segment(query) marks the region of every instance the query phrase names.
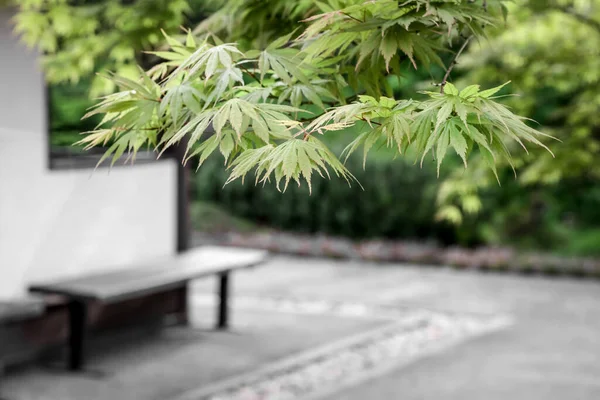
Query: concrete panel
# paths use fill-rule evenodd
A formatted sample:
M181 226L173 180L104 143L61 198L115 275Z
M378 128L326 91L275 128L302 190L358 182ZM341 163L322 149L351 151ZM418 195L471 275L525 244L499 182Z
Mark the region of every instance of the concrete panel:
M61 277L114 268L145 258L170 254L175 251L176 233L176 166L173 160L112 169L52 171L48 169L47 124L43 76L38 67L35 51L25 48L11 32L10 13L4 9L0 14L0 298L24 294L28 281Z

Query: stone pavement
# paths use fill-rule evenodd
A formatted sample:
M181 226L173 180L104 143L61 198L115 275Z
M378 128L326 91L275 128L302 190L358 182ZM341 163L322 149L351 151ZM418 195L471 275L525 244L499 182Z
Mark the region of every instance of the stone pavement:
M13 400L98 400L119 399L194 400L257 399L268 400L313 398L342 399L507 399L600 399L600 286L598 282L491 274L447 269L285 257L276 257L266 266L234 275L233 332L224 333L209 331L214 303L213 282L209 280L195 282L190 298L194 329L171 328L142 340L136 338L97 352L91 363L94 368L106 372L105 376L73 375L36 368L29 368L9 375L2 385L3 395Z

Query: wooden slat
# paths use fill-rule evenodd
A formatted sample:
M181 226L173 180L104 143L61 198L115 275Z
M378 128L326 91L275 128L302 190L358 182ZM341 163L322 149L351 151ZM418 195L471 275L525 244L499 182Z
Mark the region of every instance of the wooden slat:
M99 274L95 274L57 282L33 284L29 291L64 295L85 300L99 300L106 303L116 302L177 287L192 279L199 278L219 273L257 265L265 261L268 253L264 251L221 247L201 247L174 257L162 258L131 268Z
M42 314L44 310L43 301L36 299L16 299L14 300L0 300L0 323L24 319L38 316Z

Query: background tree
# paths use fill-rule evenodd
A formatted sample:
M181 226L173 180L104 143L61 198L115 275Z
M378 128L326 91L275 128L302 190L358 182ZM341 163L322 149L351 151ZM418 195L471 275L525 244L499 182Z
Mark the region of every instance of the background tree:
M52 83L75 83L83 78L92 77L91 90L93 96L114 92L115 86L111 81L94 77L94 73L103 70L110 70L122 76L134 78L138 76L137 64L149 67L149 60L143 51L152 49L160 45L164 39L160 33L161 29L169 33L177 33L182 25L198 22L207 10L202 1L174 0L139 0L133 1L111 0L79 0L75 1L59 0L3 0L6 4L19 6L18 12L14 18L15 30L27 44L38 47L42 53L42 62L48 81Z
M556 158L533 147L530 154L518 153L514 160L520 170L517 181L504 179L504 196L494 188L495 179L480 168L471 168L465 173L456 173L444 183L439 193L440 216L458 221L464 212L482 212L488 216L490 222L485 225L484 241L500 243L511 242L510 237L522 237L523 232L535 231L538 237L535 245L551 248L564 248L566 243L572 243L573 250L589 252L596 248L600 233L595 227L600 220L600 215L591 204L600 202L600 188L598 184L600 176L600 114L600 8L597 2L589 0L569 0L535 1L521 1L510 6L510 16L507 25L488 31L489 39L473 44L464 56L458 69L465 79L492 85L512 79L511 87L519 96L505 97L504 101L517 113L530 116L540 123L542 130L560 139L562 143L553 148ZM499 164L499 174L506 176L512 175L512 171L506 171L507 165ZM481 164L483 160L473 159L472 164ZM483 205L479 200L479 195L483 196Z
M571 114L564 107L573 94L564 92L563 100L555 101L543 88L556 84L552 79L536 79L548 63L543 60L550 45L528 54L533 43L541 39L543 29L535 32L542 20L548 15L565 15L567 27L577 23L580 27L584 16L592 22L597 14L597 7L590 1L519 2L511 8L506 22L501 1L333 1L325 4L313 1L204 1L187 9L194 11L183 16L184 22L156 24L155 35L161 25L172 40L169 48L163 48L164 37L147 46L166 53L144 54L134 50L135 58L148 69L161 62L161 55L177 59L163 59L168 64L151 70L158 86L154 109L140 98L112 98L123 103L115 107L131 106L118 119L145 107L145 116L152 112L152 120L146 126L125 124L111 131L110 121L94 139L107 139L113 147L118 140L122 144L112 148L113 156L150 144L162 150L169 140L161 141L170 135L191 138L198 126L190 125L190 106L207 113L222 109L237 121L238 110L249 125L248 131L239 135L230 119L225 119L220 133L212 135L216 114L208 118L207 132L191 143L192 160L204 160L209 152L227 153L234 142L227 161L231 172L238 164L233 165L245 153L257 155L261 147L265 158L277 147L283 156L286 146L297 145L293 140L315 143L328 151L331 144L327 137L346 138L346 144L359 137L348 150L358 149L363 143L368 150L385 146L389 138L394 146L383 154L398 153L397 138L403 137L399 148L409 159L420 161L428 146L427 154L437 162L449 158L461 159L452 148L463 144L455 133L453 144L450 131L444 129L458 121L463 110L453 104L450 114L438 128L432 120L429 132L419 136L418 116L423 117L428 95L417 93L418 88L437 93L448 68L450 80L461 77L458 86L464 88L475 82L490 88L512 79L514 81L495 95L517 91L521 97L503 97L517 113L538 119L544 126L540 130L560 137L564 144L551 147L568 161L552 163L552 155L529 145L530 155L526 155L516 141L511 144L511 132L501 121L504 116L494 119L499 124L491 132L486 127L472 124L477 117L477 111L467 114L468 131L459 130L467 145L471 165L466 172L460 167L438 197L443 207L440 216L457 221L463 218L463 212L482 208L478 187L486 186L482 212L487 208L502 209L502 204L491 205L485 200L486 193L495 193L497 185L493 170L486 171L490 158L486 148L467 135L473 126L485 135L505 193L513 182L507 151L514 166L521 170L518 183L546 181L559 171L561 175L586 168L571 168L571 164L587 160L588 166L596 165L589 156L579 157L582 151L593 152L595 147L569 141L556 129L563 123L558 119L553 124L546 117ZM258 113L269 130L268 142L254 137L253 121L239 106L227 111L231 100L248 100L256 108L265 103L297 108L266 118ZM231 69L221 62L219 52L216 58L208 57L193 79L185 78L185 68L177 70L204 43L203 53L223 43L231 43L245 58L233 50L224 52L232 58ZM312 132L303 141L306 128L324 114L325 109L345 103L353 104L360 113L338 121L326 121L320 131L328 134L319 137ZM598 47L594 41L574 49L569 45L574 56L581 58L585 53L590 63L580 65L582 74L593 75L595 54L588 51ZM207 106L207 99L227 69L233 74L221 99ZM404 116L411 135L398 136L392 119ZM505 64L518 52L532 61L507 69ZM594 23L586 23L583 33L564 35L562 45L587 35ZM382 94L389 99L414 99L404 111L399 109L404 102L394 100L387 108L380 103ZM416 75L428 79L414 91L406 83ZM292 180L303 176L299 164L287 167ZM188 43L178 27L181 23L194 28ZM333 153L318 153L316 159L326 164L330 156L336 165ZM521 40L502 44L498 38L521 35ZM587 129L594 118L580 118L580 127ZM206 71L209 59L216 63L213 73L207 77ZM129 7L141 9L143 1L126 2ZM442 105L429 111L437 121ZM325 173L314 159L310 159L312 176L315 167ZM281 36L290 35L286 42L271 46ZM573 76L563 72L563 79L573 85ZM456 53L468 42L453 69ZM130 64L126 77L137 81ZM444 97L432 100L456 100L445 90ZM532 173L543 164L549 173ZM69 37L60 39L64 47L70 43ZM258 156L254 165L268 163ZM424 144L414 140L418 136L427 139ZM448 157L436 157L450 148ZM545 114L538 111L542 108L533 105L544 104ZM546 29L554 31L561 21ZM109 90L116 80L107 80ZM344 168L338 171L352 179ZM190 96L187 86L197 90ZM289 151L301 159L297 149ZM258 64L261 57L269 63ZM366 111L360 107L380 108ZM270 172L284 172L277 167ZM377 105L364 95L373 97ZM534 32L533 41L527 32ZM208 17L199 24L196 24L204 16ZM284 130L278 122L286 123Z

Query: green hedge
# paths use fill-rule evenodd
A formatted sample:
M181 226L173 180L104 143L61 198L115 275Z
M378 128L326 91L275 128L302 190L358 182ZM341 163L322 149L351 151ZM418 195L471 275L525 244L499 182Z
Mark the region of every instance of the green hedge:
M212 157L199 170L195 176L194 195L198 201L214 203L235 215L268 226L296 232L311 233L317 232L354 238L370 238L377 237L388 238L433 239L443 243L452 243L456 241L453 227L434 221L436 192L439 181L431 167L421 169L405 159L384 159L369 161L363 171L361 156L349 158L347 165L363 186L364 191L356 184L349 186L344 180L334 177L329 181L316 176L313 180L313 190L310 196L306 184L299 188L292 182L286 192L281 194L272 184L255 186L253 181L235 182L223 187L227 174L222 163L222 158Z

